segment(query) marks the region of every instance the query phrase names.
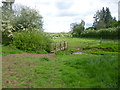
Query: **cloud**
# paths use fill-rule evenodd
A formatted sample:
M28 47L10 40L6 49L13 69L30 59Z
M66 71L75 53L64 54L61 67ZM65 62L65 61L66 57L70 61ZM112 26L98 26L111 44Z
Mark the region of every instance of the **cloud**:
M109 7L109 8L113 17L114 15L118 20L118 1L120 0L15 0L15 4L19 4L26 5L33 8L37 9L43 17L44 23L44 25L45 31L50 32L58 32L69 31L70 29L70 24L76 22L78 22L78 24L81 20L82 18L85 22L87 27L91 26L93 22L93 17L97 10L103 9L101 8L104 7Z
M56 7L61 10L62 9L68 9L73 5L73 1L71 0L58 0L58 2L56 2Z
M72 12L67 10L64 10L60 11L57 15L57 16L64 17L72 17L80 15L79 14L75 12Z

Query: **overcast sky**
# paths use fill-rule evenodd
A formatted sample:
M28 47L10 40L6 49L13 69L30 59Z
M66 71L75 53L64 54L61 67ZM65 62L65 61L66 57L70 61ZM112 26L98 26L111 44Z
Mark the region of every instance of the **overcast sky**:
M118 1L120 0L15 0L15 4L17 5L20 4L24 5L37 9L43 17L44 24L44 28L46 32L66 32L70 31L70 24L76 22L80 23L81 19L85 21L86 25L85 27L93 26L92 25L93 21L93 17L97 10L103 9L101 8L104 7L109 7L110 10L113 17L117 17L115 18L118 19ZM0 0L1 1L3 0Z

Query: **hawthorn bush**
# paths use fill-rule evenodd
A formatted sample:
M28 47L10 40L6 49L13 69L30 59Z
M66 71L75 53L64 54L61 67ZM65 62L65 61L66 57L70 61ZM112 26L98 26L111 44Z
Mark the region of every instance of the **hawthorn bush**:
M51 41L43 32L33 31L31 32L20 32L14 33L14 35L12 43L15 47L22 50L26 51L30 52L28 51L38 52L45 51L50 52L51 48Z

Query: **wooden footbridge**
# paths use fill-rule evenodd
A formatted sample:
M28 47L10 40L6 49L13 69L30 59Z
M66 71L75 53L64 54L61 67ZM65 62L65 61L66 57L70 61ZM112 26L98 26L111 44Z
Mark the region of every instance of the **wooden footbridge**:
M55 53L56 51L63 50L64 50L68 48L68 43L65 41L61 41L63 42L52 43L52 51L50 52Z

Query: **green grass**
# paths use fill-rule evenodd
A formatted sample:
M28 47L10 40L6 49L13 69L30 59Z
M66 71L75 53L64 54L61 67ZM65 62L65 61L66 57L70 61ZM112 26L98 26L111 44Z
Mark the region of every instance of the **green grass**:
M60 51L55 52L55 55L69 55L73 53L74 52L80 51L74 48L68 48L68 49Z
M79 89L79 87L86 88L84 87L91 88L110 88L117 87L117 75L118 73L117 68L118 70L117 63L118 65L117 60L117 56L103 55L104 56L88 55L74 55L70 56L66 56L62 58L58 57L63 60L64 64L65 65L61 67L62 75L64 83L66 83L66 87L72 87L70 88L74 87L74 88L78 87Z
M67 41L69 45L69 48L74 48L77 47L75 48L79 47L83 47L89 45L95 45L99 44L101 40L100 39L86 38L56 38L58 39L53 39L54 42ZM116 44L114 43L118 44L118 43L117 39L116 41L107 39L103 39L102 42L103 43L109 43Z
M24 52L12 46L2 46L1 44L0 49L0 54L3 55L12 54L21 53Z
M26 52L27 53L40 54L47 54L49 53L44 50L33 52L35 51L24 51L16 48L10 45L11 46L2 46L1 44L0 49L0 55L14 54Z
M57 55L70 54L73 52L77 51L81 51L86 53L101 54L118 54L118 41L110 40L102 40L102 42L100 45L101 40L99 39L79 38L59 38L57 39L53 39L54 42L67 41L68 43L68 50L64 51L60 52L62 51L60 51L56 53ZM26 51L21 51L21 50L14 48L16 47L10 46L0 46L0 54L4 54L2 55L8 54L12 54L25 52ZM30 53L34 53L43 54L47 54L47 52L45 51L41 51L37 52L27 52ZM79 48L81 50L76 50Z
M7 75L3 75L3 78L5 78L3 81L4 84L6 80L12 81L10 82L15 81L15 86L17 86L21 88L25 87L30 88L115 88L117 87L118 71L117 72L118 69L117 56L105 55L66 55L62 56L60 55L55 58L49 58L43 57L39 58L29 57L17 57L11 58L11 64L12 66L10 67L14 69L12 73L16 72L15 73L13 76L9 76L10 74L10 73ZM14 87L14 84L10 83L8 83L3 87L7 87L9 88ZM4 73L6 68L4 67L3 66ZM16 62L17 63L13 65L14 62ZM10 63L8 60L7 63Z
M75 38L61 38L57 39L54 39L54 43L55 42L66 40L69 44L69 48L67 50L63 51L56 52L56 56L53 58L49 58L45 57L37 58L30 56L29 57L23 56L14 56L16 57L10 56L3 56L3 66L3 87L8 88L12 88L16 87L23 88L117 88L118 80L118 42L114 42L113 40L103 40L101 45L99 39L76 38ZM13 47L7 46L1 46L1 47L3 54L19 53L23 52ZM95 53L93 54L89 54L85 55L84 54L80 55L74 55L70 54L70 53L78 51L77 48L81 48L81 51L88 53ZM9 84L5 82L9 80ZM104 55L99 55L100 54L102 54ZM94 55L97 54L98 54L98 55ZM110 54L115 54L113 55Z

